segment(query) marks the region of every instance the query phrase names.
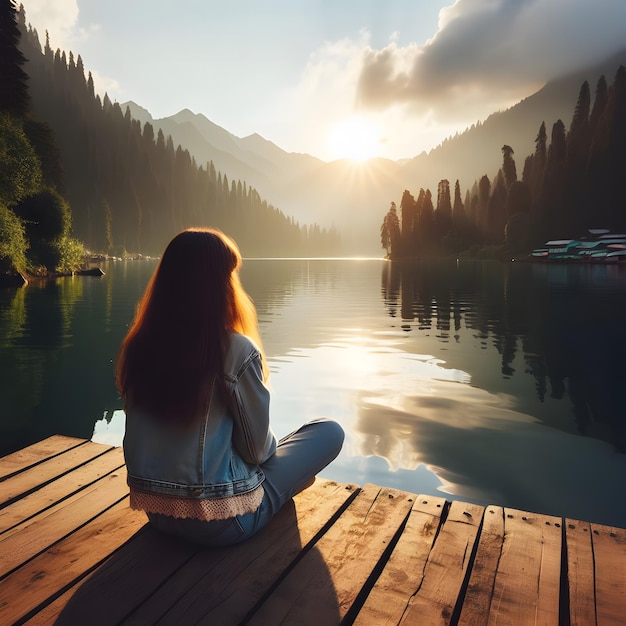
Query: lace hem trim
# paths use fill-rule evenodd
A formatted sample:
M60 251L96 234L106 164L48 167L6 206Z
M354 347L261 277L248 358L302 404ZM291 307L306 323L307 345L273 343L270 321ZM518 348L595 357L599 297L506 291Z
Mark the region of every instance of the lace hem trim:
M264 492L262 485L250 492L220 499L204 499L178 498L130 489L130 508L136 510L142 510L148 513L165 515L181 519L197 519L203 521L224 520L240 515L244 515L256 511L263 500Z

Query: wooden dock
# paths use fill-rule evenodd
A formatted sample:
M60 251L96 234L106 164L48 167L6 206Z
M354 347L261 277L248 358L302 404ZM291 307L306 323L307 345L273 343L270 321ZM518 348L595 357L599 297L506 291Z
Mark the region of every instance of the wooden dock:
M0 459L0 624L197 624L370 624L510 624L601 625L626 623L626 530L493 506L485 507L370 485L363 487L318 479L313 487L298 495L257 537L228 549L205 549L157 534L147 523L144 514L129 509L122 449L73 438L55 436Z

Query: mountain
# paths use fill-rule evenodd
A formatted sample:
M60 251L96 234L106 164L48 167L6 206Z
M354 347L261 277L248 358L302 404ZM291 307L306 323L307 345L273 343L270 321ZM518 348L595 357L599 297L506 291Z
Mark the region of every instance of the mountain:
M453 185L456 180L460 180L462 196L485 173L492 181L502 164L502 145L513 147L519 177L522 172L525 158L534 152L534 142L541 124L545 122L549 138L552 125L559 119L569 128L581 85L588 80L592 94L601 75L611 82L619 66L626 65L626 49L598 64L549 81L544 87L507 110L494 113L485 120L477 122L464 132L448 139L429 152L398 161L375 159L362 163L341 160L328 163L305 154L289 153L257 134L239 138L215 124L203 115L184 110L171 117L154 120L147 111L131 101L120 105L123 111L129 106L131 116L143 123L149 122L188 150L200 165L210 161L231 180L241 179L257 189L262 196L286 214L305 224L315 222L323 226L334 226L341 231L343 254L381 254L379 228L391 201L399 202L406 188L416 197L420 188L430 188L435 198L438 182L445 178Z
M549 138L552 126L559 118L569 128L582 82L588 81L593 99L597 80L603 75L610 84L620 64L626 66L626 49L600 63L549 81L544 87L507 110L490 115L484 122L475 124L463 133L445 141L427 154L423 153L405 164L405 171L409 180L427 179L426 185L434 191L439 180L448 177L452 182L458 178L464 190L485 173L491 178L502 165L501 147L506 144L513 148L517 164L518 175L521 176L525 157L534 152L535 148L534 142L541 123L545 122Z
M323 161L306 154L288 153L256 133L244 138L239 138L212 122L202 114L195 114L189 110L185 109L170 117L154 119L147 110L131 101L119 105L124 112L128 106L131 116L143 124L147 122L153 125L155 129L161 129L166 137L170 134L175 145L180 145L187 149L199 165L203 165L212 160L215 168L228 176L229 180L244 180L270 202L274 203L272 196L277 185L286 183L303 176L323 165Z

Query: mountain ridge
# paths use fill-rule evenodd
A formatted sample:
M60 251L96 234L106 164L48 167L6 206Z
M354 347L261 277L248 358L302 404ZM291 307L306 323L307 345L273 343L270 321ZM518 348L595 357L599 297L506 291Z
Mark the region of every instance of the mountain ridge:
M212 122L203 114L184 109L172 116L154 120L146 109L132 102L120 104L123 110L128 106L132 117L144 123L148 121L182 146L201 164L213 161L215 167L231 180L244 180L272 204L301 223L315 223L339 228L347 254L380 253L379 227L391 201L398 203L405 188L416 196L420 188L429 189L435 196L438 182L446 177L453 184L458 178L463 195L484 174L493 180L502 163L501 147L506 144L513 148L520 177L525 158L534 151L534 142L541 123L545 121L548 137L553 124L560 118L568 129L581 85L587 79L592 94L601 75L610 81L620 65L626 65L626 48L601 62L548 81L542 88L505 110L492 113L485 120L476 122L464 131L446 139L429 151L408 159L393 160L377 158L360 164L341 160L327 162L304 153L289 153L258 133L240 138Z

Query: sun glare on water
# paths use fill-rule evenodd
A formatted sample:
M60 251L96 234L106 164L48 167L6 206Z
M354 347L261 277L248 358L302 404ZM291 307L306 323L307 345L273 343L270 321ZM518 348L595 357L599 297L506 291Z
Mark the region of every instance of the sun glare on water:
M349 159L359 161L363 161L376 156L379 150L380 142L378 131L374 126L363 118L354 117L345 120L336 125L331 131L328 139L329 149L334 159Z

